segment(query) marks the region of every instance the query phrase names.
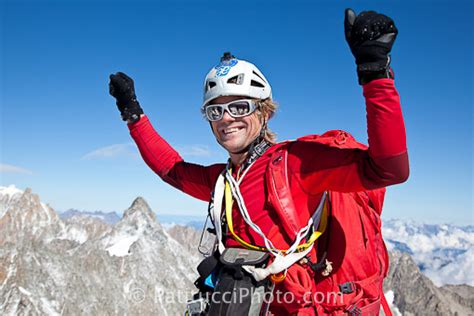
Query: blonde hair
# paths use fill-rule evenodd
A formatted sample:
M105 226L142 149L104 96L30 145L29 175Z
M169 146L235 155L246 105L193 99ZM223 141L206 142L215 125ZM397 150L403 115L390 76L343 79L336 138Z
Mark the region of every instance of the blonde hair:
M265 130L265 134L264 138L269 142L273 144L275 144L277 139L276 135L273 131L268 128L268 122L274 115L278 106L278 104L270 98L266 98L268 99L260 100L256 100L260 116L261 117L266 118L265 124L266 124Z

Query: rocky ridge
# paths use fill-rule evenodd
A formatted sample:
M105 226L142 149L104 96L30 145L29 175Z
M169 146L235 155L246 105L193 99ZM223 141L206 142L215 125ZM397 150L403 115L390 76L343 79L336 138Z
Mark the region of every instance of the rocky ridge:
M194 271L199 259L168 234L157 221L153 212L142 198L137 198L125 212L123 218L113 227L97 220L83 217L75 217L63 222L51 208L41 204L39 197L28 190L11 195L0 190L0 198L3 215L0 220L0 310L2 315L60 315L147 314L174 315L182 313L186 299L190 297L196 275Z
M116 225L110 225L98 218L78 214L64 220L60 219L52 208L42 203L39 197L28 189L24 191L0 187L0 311L2 315L87 315L91 314L124 315L154 314L165 315L182 314L185 301L194 291L193 282L196 278L195 268L201 258L196 250L201 233L189 227L174 226L166 230L158 221L144 199L138 197L125 212L121 220ZM390 255L391 267L384 285L384 291L393 297L394 315L474 315L474 288L467 285L447 285L438 287L422 273L417 265L408 254L394 251Z
M442 287L438 287L427 277L422 273L411 256L406 253L395 251L390 253L390 269L387 277L384 282L384 292L390 290L394 292L394 303L403 315L474 315L474 288L468 285L447 285Z

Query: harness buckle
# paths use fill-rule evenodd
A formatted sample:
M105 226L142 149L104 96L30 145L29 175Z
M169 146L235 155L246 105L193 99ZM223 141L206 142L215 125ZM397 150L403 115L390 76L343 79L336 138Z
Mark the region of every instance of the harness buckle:
M347 309L348 314L352 316L362 316L362 310L358 307L354 305L353 305Z
M344 294L349 294L354 292L354 290L355 290L352 282L345 282L347 283L340 284L338 285L341 293Z

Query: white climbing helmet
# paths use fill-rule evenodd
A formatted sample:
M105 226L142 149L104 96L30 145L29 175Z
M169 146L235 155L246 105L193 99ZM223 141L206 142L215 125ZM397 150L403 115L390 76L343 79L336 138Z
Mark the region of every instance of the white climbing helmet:
M218 65L212 68L206 76L204 84L204 97L202 109L212 100L221 96L235 96L235 95L258 99L265 99L271 97L271 87L267 80L256 66L249 62L235 58L230 52L226 52Z

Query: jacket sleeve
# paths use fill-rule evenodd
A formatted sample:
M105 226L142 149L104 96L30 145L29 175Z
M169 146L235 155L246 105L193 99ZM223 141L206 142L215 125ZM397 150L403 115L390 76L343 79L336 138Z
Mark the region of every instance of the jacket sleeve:
M409 170L405 128L400 103L400 99L392 79L377 79L363 86L363 90L366 102L368 137L369 147L356 142L349 134L341 131L332 137L323 137L321 142L296 141L292 146L289 158L291 163L289 167L292 172L299 173L300 184L307 193L316 193L326 190L346 192L368 190L379 188L407 181Z
M178 189L194 197L205 201L209 201L217 177L224 167L223 165L212 165L207 167L185 162L182 158L155 130L147 117L143 116L138 122L128 125L132 137L137 145L142 158L151 169L166 182Z

